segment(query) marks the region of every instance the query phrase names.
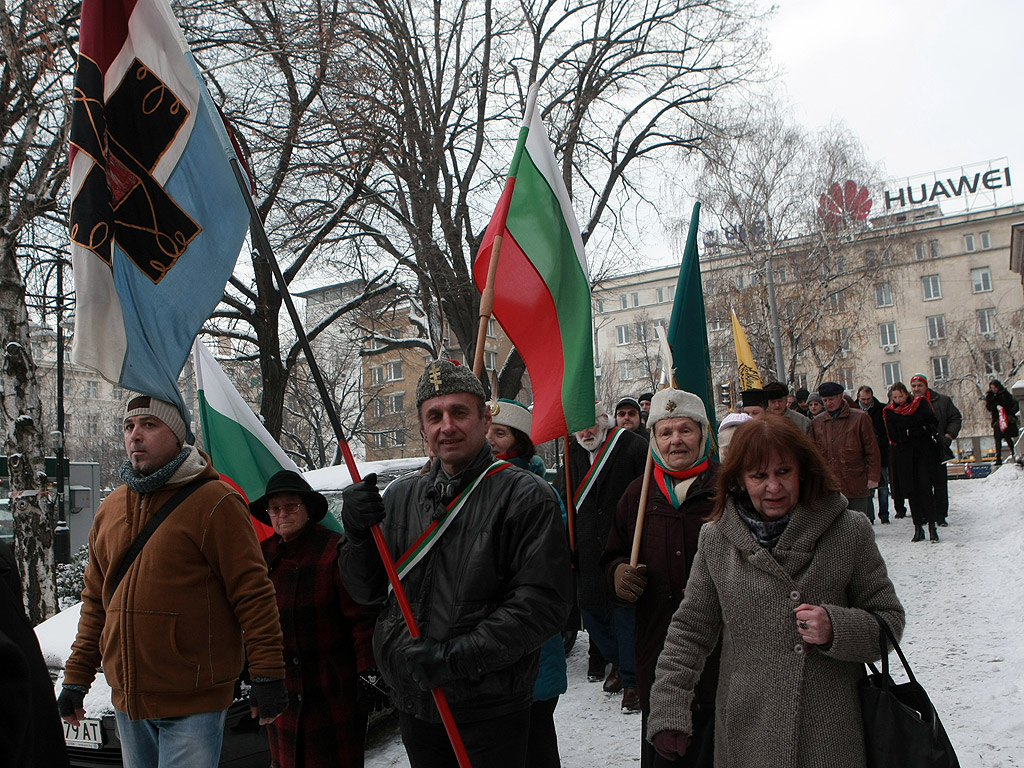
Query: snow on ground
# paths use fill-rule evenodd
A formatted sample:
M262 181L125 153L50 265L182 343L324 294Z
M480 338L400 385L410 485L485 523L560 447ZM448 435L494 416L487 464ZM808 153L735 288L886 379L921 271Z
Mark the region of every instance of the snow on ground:
M986 479L950 481L951 508L948 528L939 528L941 543L910 543L913 530L909 517L874 529L898 594L907 610L907 625L901 645L918 680L924 685L939 713L964 768L1024 768L1024 469L1007 463ZM560 699L555 713L563 768L639 765L640 716L620 714L619 697L603 693L599 684L586 682L586 635L582 632L569 659L569 690ZM366 768L409 765L396 730L379 734L367 753Z

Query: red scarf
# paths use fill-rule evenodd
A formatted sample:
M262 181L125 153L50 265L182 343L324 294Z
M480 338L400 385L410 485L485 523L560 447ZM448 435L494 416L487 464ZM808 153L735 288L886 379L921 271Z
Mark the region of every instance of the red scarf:
M924 398L923 396L912 396L912 399L905 403L898 406L893 403L888 403L884 409L893 411L901 415L909 415L915 412Z
M654 467L654 476L658 487L666 498L677 508L681 505L683 499L676 499L673 488L669 488L666 477L667 476L671 477L677 480L688 478L699 474L707 469L709 462L706 456L703 461L690 468L676 471L669 470L661 466L657 461Z

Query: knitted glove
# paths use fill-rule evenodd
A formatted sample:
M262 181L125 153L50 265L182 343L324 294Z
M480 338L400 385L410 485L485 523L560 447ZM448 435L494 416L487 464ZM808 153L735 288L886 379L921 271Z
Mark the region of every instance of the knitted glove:
M412 644L404 650L407 669L422 690L426 691L436 689L457 678L466 676L462 668L471 651L471 643L466 636L460 636L447 643L441 643L430 638L422 637L414 639Z
M634 568L627 563L622 563L615 567L614 576L614 587L616 595L619 599L634 604L643 593L647 582L646 576L647 566L643 564L639 564Z
M370 669L359 673L358 677L357 698L357 706L359 710L365 712L382 711L390 705L390 692L379 670L375 669Z
M381 495L377 487L377 477L375 473L371 473L360 482L349 486L342 491L342 520L346 534L355 539L365 539L369 534L371 527L379 523L385 516L384 506Z
M667 730L658 732L653 738L653 745L657 753L666 760L673 761L684 755L689 745L690 739L688 734L678 731Z
M79 712L84 713L84 700L87 690L84 686L77 686L71 687L64 685L57 701L58 714L62 717L72 717L79 720Z
M253 712L253 717L258 716L261 721L273 721L288 708L289 696L284 679L264 678L256 678L251 684L249 696L250 707Z

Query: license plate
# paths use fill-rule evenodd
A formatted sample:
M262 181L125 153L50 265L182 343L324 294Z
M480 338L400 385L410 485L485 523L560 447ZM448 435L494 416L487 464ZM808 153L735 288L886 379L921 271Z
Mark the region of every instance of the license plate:
M69 746L99 749L103 746L101 720L95 719L81 719L78 726L74 726L63 720L65 742Z

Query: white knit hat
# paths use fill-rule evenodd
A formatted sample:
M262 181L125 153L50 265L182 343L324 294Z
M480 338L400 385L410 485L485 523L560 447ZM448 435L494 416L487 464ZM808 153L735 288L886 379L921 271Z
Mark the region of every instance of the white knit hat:
M124 421L131 417L146 415L152 415L165 424L175 435L180 443L184 443L186 432L185 424L178 407L164 400L146 395L140 395L133 398L128 402L124 416Z
M489 403L493 424L510 427L518 430L528 436L530 435L532 423L532 415L525 405L515 400L502 398Z

